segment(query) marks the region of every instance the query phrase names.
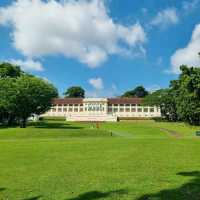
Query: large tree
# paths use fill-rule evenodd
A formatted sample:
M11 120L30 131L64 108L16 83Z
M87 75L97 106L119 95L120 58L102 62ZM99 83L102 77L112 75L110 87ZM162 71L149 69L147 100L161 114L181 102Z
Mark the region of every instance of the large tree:
M144 103L151 105L156 105L160 107L163 117L168 120L173 121L181 120L194 125L200 125L200 68L188 67L184 65L180 67L181 73L178 79L171 82L169 88L164 90L160 90L151 94L146 97Z
M134 97L143 98L148 95L148 91L142 86L139 86L134 89L126 92L121 96L124 97L129 97L127 98Z
M162 116L167 120L170 121L176 121L179 119L177 113L176 105L174 95L174 91L173 91L169 89L161 89L152 93L145 97L144 102L145 105L156 106L160 108Z
M0 122L5 123L6 123L9 125L11 125L15 119L15 115L14 111L17 105L16 98L17 93L16 86L16 79L12 78L2 78L4 79L0 79Z
M16 85L18 94L17 94L16 98L17 102L17 106L15 112L21 123L20 123L23 128L26 126L26 122L28 118L29 117L33 114L35 114L39 115L45 112L50 109L51 105L51 101L53 97L54 98L58 96L57 89L51 84L46 81L39 78L27 75L26 75L19 77L16 81Z
M182 120L191 124L198 125L200 125L200 68L192 68L194 67L188 68L188 67L184 65L180 67L181 71L181 73L178 80L172 81L170 86L172 91L173 89L176 93L175 98L177 110L177 112L179 116Z
M65 96L65 98L84 98L85 96L85 91L82 87L78 86L73 86L69 88L68 88L64 94Z
M28 118L33 114L41 114L45 112L50 108L51 104L51 99L58 96L57 89L53 85L48 82L44 80L25 73L21 71L18 73L11 73L10 74L10 70L6 70L5 64L3 74L7 75L0 77L0 120L7 123L9 126L13 121L20 122L21 127L26 127L26 123ZM18 67L12 65L11 68L13 68L11 71L18 71ZM10 65L7 66L10 68ZM4 72L7 71L5 74Z

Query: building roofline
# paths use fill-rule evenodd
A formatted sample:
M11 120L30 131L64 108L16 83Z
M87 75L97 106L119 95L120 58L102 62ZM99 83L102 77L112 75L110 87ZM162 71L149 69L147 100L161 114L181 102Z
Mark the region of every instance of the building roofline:
M52 100L52 103L55 104L82 104L83 102L87 102L87 101L89 102L95 100L93 101L97 101L108 102L108 104L141 104L143 102L143 98L127 98L121 97L123 98L56 98Z

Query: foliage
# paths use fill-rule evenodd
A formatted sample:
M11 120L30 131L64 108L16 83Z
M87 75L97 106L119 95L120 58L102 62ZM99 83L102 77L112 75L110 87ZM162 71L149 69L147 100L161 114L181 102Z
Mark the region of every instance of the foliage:
M175 95L174 95L176 103L177 111L177 113L183 121L188 122L191 124L199 125L200 123L200 68L192 68L194 67L188 68L189 67L183 65L180 69L181 69L182 73L180 75L178 80L174 81L171 82L171 90L175 91Z
M73 86L69 88L68 88L66 92L64 94L66 99L67 98L84 98L85 96L85 91L82 87L78 86Z
M143 98L148 95L148 91L146 91L146 90L143 86L139 86L134 89L126 92L121 96L124 97L128 97L129 98L134 97Z
M14 111L17 105L16 97L17 93L16 86L16 79L12 78L2 78L4 79L0 79L0 116L0 122L5 123L3 122L7 122L9 126L10 125L12 124L15 117Z
M151 94L146 97L144 102L145 104L156 105L160 107L162 115L168 120L173 121L181 120L187 122L191 124L198 125L200 124L200 68L194 68L192 67L190 68L184 65L180 67L181 71L181 73L178 79L178 80L171 81L170 87L168 89L162 90L157 91Z
M17 105L15 111L16 115L21 119L22 119L22 125L23 127L28 117L29 117L33 114L35 114L39 115L45 112L50 109L51 105L51 102L52 98L57 97L58 94L56 89L55 89L53 85L41 79L27 75L26 75L19 77L16 81L17 91L18 93L16 97Z
M179 119L176 110L176 106L174 97L173 92L172 90L168 89L162 89L157 91L156 91L151 94L148 95L144 100L144 104L147 105L153 106L157 106L160 108L162 116L167 120L170 121L176 121Z
M5 63L1 63L0 66L0 78L5 78L9 77L14 78L19 77L23 72L21 71L19 66L15 66L9 63L3 62Z
M0 78L0 119L1 123L6 123L9 125L19 122L21 125L21 127L25 127L27 119L33 114L39 114L43 113L49 109L51 105L51 99L58 96L57 90L54 86L46 81L41 79L25 73L19 70L19 68L10 64L7 64L2 67L2 78ZM9 68L6 70L7 66Z

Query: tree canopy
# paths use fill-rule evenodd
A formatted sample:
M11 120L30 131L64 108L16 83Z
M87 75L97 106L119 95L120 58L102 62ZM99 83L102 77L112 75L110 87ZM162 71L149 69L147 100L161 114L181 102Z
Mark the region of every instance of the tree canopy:
M142 86L139 86L134 89L126 92L121 96L124 97L128 97L129 98L134 97L143 98L148 95L148 91Z
M85 96L85 91L82 87L78 86L73 86L69 88L68 88L64 94L65 96L65 98L84 98Z
M159 106L161 109L162 116L166 119L171 121L175 121L179 120L187 122L194 125L200 125L200 68L188 67L184 65L180 67L181 73L178 79L170 82L170 88L157 91L151 94L146 97L144 103L146 104Z
M51 84L44 80L25 73L20 70L20 68L10 64L7 64L2 67L3 74L7 74L5 76L1 76L0 81L0 119L3 123L12 124L13 122L20 123L21 127L25 127L27 119L33 114L41 114L47 111L51 106L51 99L58 96L57 89ZM8 71L6 69L8 65Z
M9 77L14 78L18 77L22 74L25 73L21 71L19 66L15 66L9 63L3 62L5 63L1 63L0 66L0 78L5 78Z

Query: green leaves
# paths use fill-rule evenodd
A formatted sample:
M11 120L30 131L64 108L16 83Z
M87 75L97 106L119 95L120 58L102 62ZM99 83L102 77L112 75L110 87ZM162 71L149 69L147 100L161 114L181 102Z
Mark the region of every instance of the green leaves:
M180 68L182 72L180 75L178 80L175 80L171 81L169 89L161 90L157 91L152 94L148 95L145 99L145 104L154 105L160 106L162 114L166 119L172 121L181 120L189 123L195 125L199 125L200 123L200 68L192 68L194 67L189 68L186 66L181 66Z
M84 98L85 96L85 91L82 87L78 86L74 86L69 88L68 88L66 92L64 94L66 99L67 98Z
M148 95L148 91L146 91L146 90L143 86L139 86L134 89L126 92L121 96L124 97L128 97L129 98L134 97L143 98Z
M8 123L11 119L15 122L23 121L24 124L29 116L30 117L33 114L41 114L47 111L51 106L51 99L58 96L57 89L51 84L44 80L25 73L21 71L18 67L13 66L10 64L3 64L3 68L0 64L1 73L0 84L0 121Z
M9 63L1 63L0 66L0 78L9 78L7 77L14 78L18 77L23 73L25 73L21 71L19 66L15 66Z

